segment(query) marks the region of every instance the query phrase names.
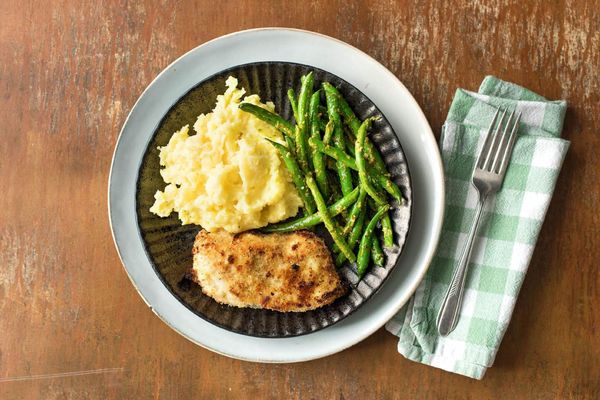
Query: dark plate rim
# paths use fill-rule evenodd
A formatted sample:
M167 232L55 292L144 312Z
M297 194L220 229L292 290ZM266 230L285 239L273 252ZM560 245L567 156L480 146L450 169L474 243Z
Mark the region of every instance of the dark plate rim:
M153 129L153 133L149 137L144 147L144 154L137 165L135 183L136 187L135 196L135 219L138 236L143 244L144 253L154 272L162 284L173 297L195 315L209 323L230 332L246 336L267 339L283 339L307 335L331 327L350 316L375 296L387 282L390 275L394 273L399 262L412 226L412 207L414 200L414 195L409 162L399 137L385 115L373 101L358 88L339 76L324 69L303 63L284 61L280 61L274 60L237 64L213 73L192 86L174 101L167 109ZM403 155L409 189L411 194L408 206L408 214L406 230L403 240L398 250L397 260L380 283L363 302L338 319L324 326L319 326L314 329L296 333L274 336L256 334L233 328L212 320L190 307L178 294L174 292L159 271L149 251L148 246L141 231L138 208L138 197L140 189L140 173L148 147L155 137L158 129L174 106L178 104L184 97L204 83L225 72L238 68L267 64L283 64L300 66L325 72L337 78L366 98L384 118L397 140L399 150ZM295 312L283 312L267 310L279 314L290 314ZM345 284L352 286L350 282L343 280ZM243 309L238 307L223 305L229 307Z

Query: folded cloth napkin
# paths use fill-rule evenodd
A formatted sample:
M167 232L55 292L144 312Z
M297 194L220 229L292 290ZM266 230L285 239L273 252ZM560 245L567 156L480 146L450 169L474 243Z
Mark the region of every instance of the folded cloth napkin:
M387 330L399 337L398 351L409 359L481 380L493 362L507 327L542 225L569 142L560 138L566 107L566 101L550 101L520 86L489 76L484 79L478 93L458 89L441 134L441 150L446 176L446 212L442 231L436 254L426 276L409 302L386 326ZM522 112L517 140L502 188L496 196L489 198L485 206L470 262L460 319L455 330L446 337L440 337L436 327L436 318L454 269L464 247L467 234L472 223L478 198L476 189L470 184L473 167L492 119L498 107Z

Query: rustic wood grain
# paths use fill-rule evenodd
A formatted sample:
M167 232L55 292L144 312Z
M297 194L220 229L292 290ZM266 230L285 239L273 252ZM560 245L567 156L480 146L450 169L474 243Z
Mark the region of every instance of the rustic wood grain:
M258 1L143 2L110 0L93 2L67 0L40 2L4 0L0 4L0 183L0 380L0 395L0 399L144 399L148 398L181 399L289 399L516 398L600 399L600 314L599 241L600 153L600 8L596 1L500 1L496 2L416 0L272 2ZM170 329L149 311L125 275L113 246L107 218L106 191L111 156L119 129L137 97L154 76L179 55L207 40L237 30L266 26L288 26L317 31L347 41L377 58L406 84L423 108L434 130L438 133L456 87L476 88L485 74L492 74L520 83L553 99L567 98L569 105L564 136L573 141L511 324L498 355L496 364L480 382L407 361L396 352L396 339L382 330L355 347L325 359L293 365L260 365L228 359L195 346ZM37 376L72 372L73 376Z

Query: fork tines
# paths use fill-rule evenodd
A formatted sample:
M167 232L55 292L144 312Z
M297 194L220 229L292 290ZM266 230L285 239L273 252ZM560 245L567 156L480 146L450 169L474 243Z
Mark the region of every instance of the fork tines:
M504 174L507 167L515 140L521 114L520 112L515 114L515 109L506 118L507 110L498 109L495 114L488 130L484 144L476 163L476 168L481 170L500 175ZM501 110L502 112L501 117L497 120Z

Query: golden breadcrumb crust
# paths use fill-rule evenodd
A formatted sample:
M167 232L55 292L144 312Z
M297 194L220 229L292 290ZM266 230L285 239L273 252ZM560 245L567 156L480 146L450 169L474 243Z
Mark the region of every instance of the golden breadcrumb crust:
M347 292L346 288L342 283L334 265L330 252L322 239L310 231L264 234L253 232L231 234L223 231L212 233L201 230L196 237L193 248L193 267L190 275L193 280L200 285L204 293L219 302L239 307L263 308L283 312L299 312L315 309L331 303Z

